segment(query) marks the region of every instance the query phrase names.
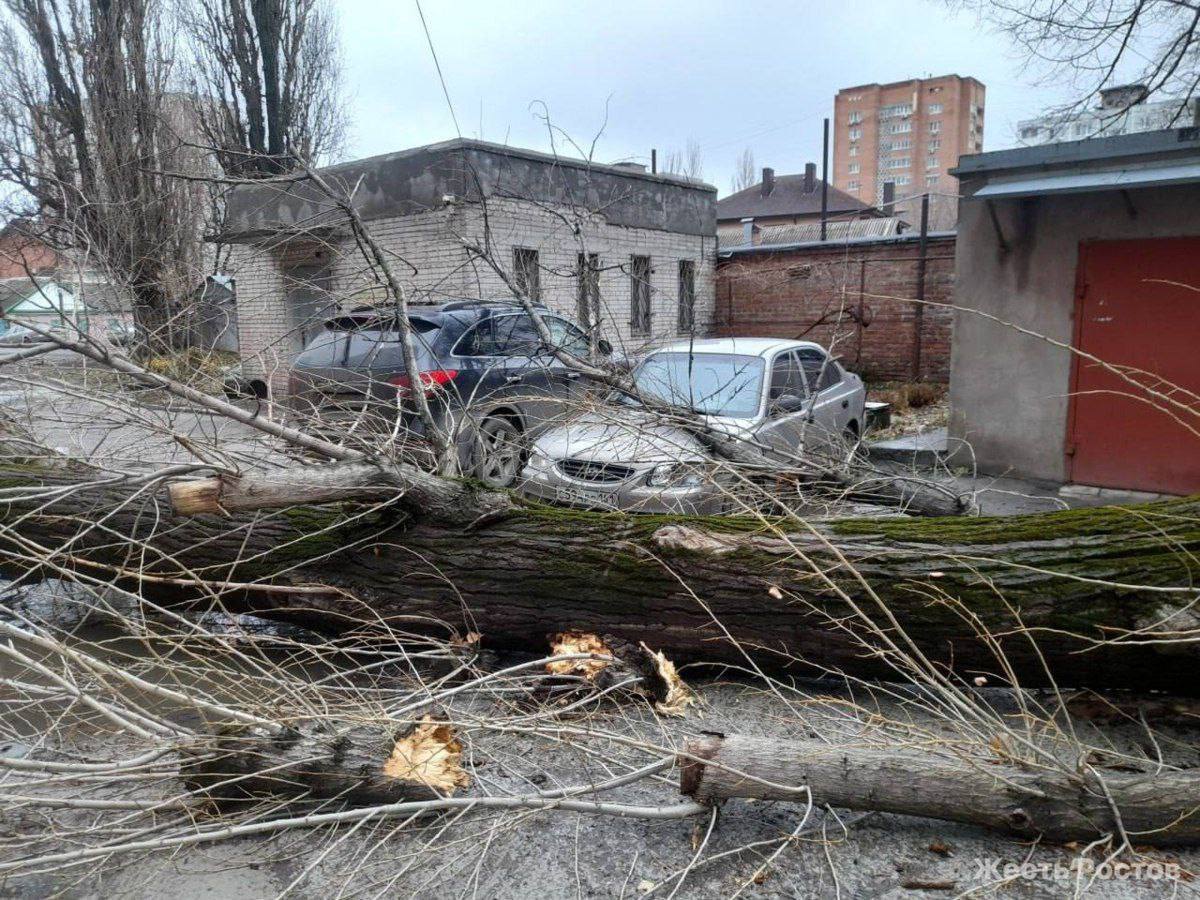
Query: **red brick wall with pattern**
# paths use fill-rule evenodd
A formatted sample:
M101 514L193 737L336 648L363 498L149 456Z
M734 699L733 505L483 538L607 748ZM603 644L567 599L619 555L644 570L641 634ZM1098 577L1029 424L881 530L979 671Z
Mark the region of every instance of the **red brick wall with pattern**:
M725 336L773 336L815 341L832 349L848 368L872 380L924 380L947 383L949 375L952 309L928 304L953 302L955 239L940 237L927 241L924 305L916 304L919 248L916 241L886 241L742 254L720 259L717 272L717 298L714 334Z

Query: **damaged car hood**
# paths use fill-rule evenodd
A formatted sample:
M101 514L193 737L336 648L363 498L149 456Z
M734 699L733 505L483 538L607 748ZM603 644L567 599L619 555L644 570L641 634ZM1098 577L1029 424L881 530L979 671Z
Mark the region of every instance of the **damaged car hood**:
M607 462L638 463L689 462L709 459L710 455L701 441L682 426L665 421L662 415L642 410L616 407L608 409L605 413L588 413L546 431L534 444L534 452L555 459L576 458ZM748 421L705 416L708 426L729 434L749 436Z

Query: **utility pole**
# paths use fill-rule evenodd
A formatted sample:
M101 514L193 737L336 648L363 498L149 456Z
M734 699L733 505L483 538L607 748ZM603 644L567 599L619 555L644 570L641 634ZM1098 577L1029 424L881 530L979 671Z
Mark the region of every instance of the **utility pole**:
M652 148L651 153L651 173L656 175L657 171L657 152L656 148Z
M823 149L821 201L820 240L825 242L827 235L828 187L829 128L830 124L829 118L825 118L823 128Z
M912 380L919 380L920 376L922 350L922 333L925 292L929 209L929 193L922 194L919 243L917 267L916 304L914 327L912 361Z

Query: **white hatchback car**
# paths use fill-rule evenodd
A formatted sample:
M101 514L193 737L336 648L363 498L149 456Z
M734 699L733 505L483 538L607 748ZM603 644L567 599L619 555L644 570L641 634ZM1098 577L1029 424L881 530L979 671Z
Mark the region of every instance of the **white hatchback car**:
M781 467L806 454L827 453L842 438L857 439L865 421L865 388L859 376L848 372L817 343L770 338L718 338L675 343L653 351L631 373L640 395L703 415L711 428L736 435L768 450ZM543 500L576 506L658 512L712 513L726 508L727 498L715 473L718 467L698 437L660 412L650 411L634 397L617 394L608 403L543 432L532 446L520 485L527 494Z

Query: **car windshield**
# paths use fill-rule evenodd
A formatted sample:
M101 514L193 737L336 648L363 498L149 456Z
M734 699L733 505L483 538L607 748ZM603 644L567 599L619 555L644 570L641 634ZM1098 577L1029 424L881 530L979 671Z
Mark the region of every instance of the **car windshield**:
M741 418L754 416L759 408L765 362L759 357L733 354L666 352L650 355L632 375L640 393L707 415Z

